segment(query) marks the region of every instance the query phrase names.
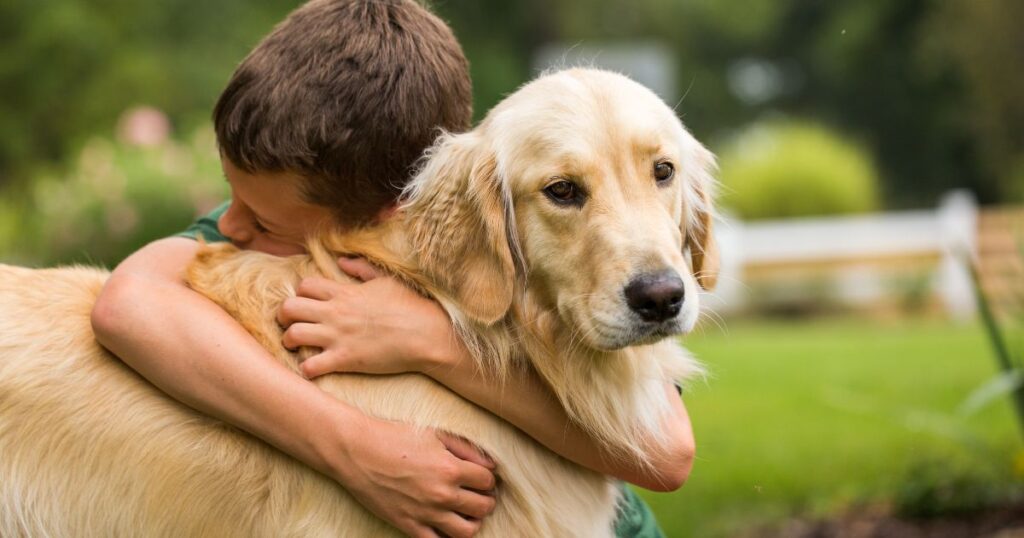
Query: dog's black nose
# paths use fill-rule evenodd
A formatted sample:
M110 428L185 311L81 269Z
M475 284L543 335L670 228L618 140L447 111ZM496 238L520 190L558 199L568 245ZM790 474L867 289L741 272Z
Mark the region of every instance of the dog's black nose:
M669 270L663 272L643 274L633 279L627 286L624 291L629 307L645 321L652 322L661 322L675 317L680 311L684 297L684 284L675 271Z

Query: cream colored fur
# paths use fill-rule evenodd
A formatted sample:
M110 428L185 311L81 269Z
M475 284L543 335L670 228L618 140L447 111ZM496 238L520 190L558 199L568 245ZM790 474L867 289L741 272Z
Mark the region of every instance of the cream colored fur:
M443 303L487 375L502 376L514 368L536 368L578 422L625 457L642 457L644 435L655 430L668 409L661 389L666 380L687 378L699 368L667 335L690 330L697 314L697 281L709 288L714 278L714 249L710 239L711 156L683 128L671 111L648 91L621 76L594 70L572 70L542 77L508 98L473 132L441 138L407 192L403 212L384 225L343 235L326 234L310 244L310 256L277 258L224 245L205 248L188 272L189 284L224 307L285 364L295 369L298 358L284 350L274 313L302 277L316 274L342 279L333 260L338 253L359 253ZM197 413L164 395L95 344L88 315L107 273L89 268L30 270L0 265L0 536L385 536L396 532L361 508L341 487L251 436ZM522 433L421 375L390 376L328 375L315 381L321 388L375 416L446 430L474 441L495 459L501 480L496 511L485 522L480 536L610 536L615 513L616 489L609 480L558 457ZM622 303L621 288L633 274L662 267L676 268L686 283L686 303L679 319L646 334ZM568 177L586 186L590 198L582 210L557 207L544 197L543 188L554 177ZM678 174L671 186L654 187L649 173L655 159L671 159Z

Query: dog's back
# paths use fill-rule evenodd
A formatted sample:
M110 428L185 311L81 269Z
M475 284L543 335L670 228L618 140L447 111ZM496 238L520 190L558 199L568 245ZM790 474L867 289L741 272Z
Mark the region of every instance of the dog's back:
M281 494L272 474L254 475L245 463L258 460L275 462L266 469L295 468L297 464L220 423L191 411L156 390L96 343L90 325L90 311L107 273L84 268L33 270L0 265L0 536L237 535L267 517L260 512L274 508L274 497ZM244 496L260 489L265 498L249 498L250 506L225 501L223 495Z
M97 344L88 321L92 305L107 273L87 268L37 270L0 266L0 536L388 536L397 532L367 512L335 483L248 435L187 408L157 390ZM483 536L597 536L610 534L615 494L606 479L557 457L506 423L470 404L425 377L416 375L386 376L333 375L320 380L320 387L376 416L444 429L475 441L495 458L502 481L497 509L483 527ZM275 270L266 264L288 264L287 260L268 258L258 263L231 264L233 254L216 263L232 278L221 285L241 294L253 293L244 286L258 280L244 271Z

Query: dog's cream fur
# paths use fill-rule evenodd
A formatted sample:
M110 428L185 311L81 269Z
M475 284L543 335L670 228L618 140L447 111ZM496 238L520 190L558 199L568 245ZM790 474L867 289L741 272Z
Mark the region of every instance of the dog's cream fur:
M541 77L506 99L472 132L440 138L406 193L403 211L383 225L343 235L327 234L310 244L310 256L279 258L222 245L204 249L188 272L189 284L224 307L285 364L295 369L298 359L283 349L274 313L301 278L314 274L344 279L333 261L338 253L359 253L441 302L488 375L503 376L514 368L535 367L578 423L623 456L642 457L641 441L655 431L667 411L663 382L691 376L698 367L668 336L691 329L697 314L697 285L713 286L715 254L710 237L711 155L686 132L671 110L647 90L620 75L579 68ZM88 316L107 273L87 268L36 270L0 266L0 536L384 536L397 532L365 511L338 485L252 437L183 406L154 388L95 343ZM494 457L501 480L496 511L484 523L481 536L609 536L615 515L616 489L608 479L560 458L503 421L475 407L423 375L327 375L315 381L322 389L376 416L442 429L470 439ZM651 327L629 311L621 289L638 273L674 269L685 282L686 304L677 318ZM587 195L582 207L557 206L543 192L558 178L574 181ZM652 176L655 162L673 163L675 179L658 186Z

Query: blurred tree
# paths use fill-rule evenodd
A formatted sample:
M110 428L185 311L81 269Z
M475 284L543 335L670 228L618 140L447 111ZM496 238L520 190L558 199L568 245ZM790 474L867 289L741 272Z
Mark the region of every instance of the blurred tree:
M155 3L124 0L10 0L0 3L0 119L0 186L28 173L34 164L59 162L94 133L110 131L120 112L134 104L150 104L167 112L175 123L188 128L205 121L213 102L234 67L252 45L296 3L292 1L271 0L254 7L240 0L219 0L213 3L196 0L169 0Z
M775 97L749 106L752 117L772 110L800 116L817 117L862 139L876 156L883 175L886 198L890 206L931 205L946 189L968 186L985 202L1007 201L1023 177L1021 152L1024 82L1024 36L1015 23L1024 13L1024 4L1015 0L971 1L905 0L898 2L787 0L776 20L765 32L740 34L721 28L719 35L742 35L741 48L775 68L788 79ZM716 19L719 26L732 24L729 18Z
M547 41L557 40L559 36L555 27L556 20L550 17L552 3L541 0L522 0L514 2L497 2L473 0L449 0L428 3L431 9L449 24L462 44L469 63L473 83L475 116L478 120L503 97L531 78L530 63L532 51Z
M645 40L663 42L676 53L682 102L677 110L700 139L722 142L732 133L766 115L779 114L815 118L860 138L877 158L888 206L932 205L949 188L970 187L987 203L1007 198L1007 189L1000 187L983 163L986 151L968 124L985 114L969 97L971 82L964 62L953 61L955 46L930 46L936 39L947 44L955 35L936 31L934 20L950 8L936 0L877 2L800 0L739 2L708 0L562 0L541 6L535 1L512 3L449 0L434 6L454 26L473 64L478 117L517 84L531 78L529 55L546 40L574 44ZM1004 143L1015 124L1006 115L990 114L998 128L989 130ZM1022 50L1005 45L1002 52L994 46L980 46L992 66L1007 65L1005 50ZM980 24L967 24L962 30L968 42L983 42L988 29ZM972 9L998 13L998 6ZM1012 30L1013 16L1001 19ZM990 72L999 81L999 69ZM996 0L1009 5L1016 0ZM1015 165L1024 168L1024 158Z
M712 36L732 36L730 57L722 60L731 72L725 86L732 95L731 116L744 123L765 115L779 114L816 118L864 141L874 155L882 173L884 194L889 206L931 205L946 190L960 186L971 187L985 202L998 199L979 171L975 140L960 125L964 103L958 73L949 69L931 69L922 62L920 49L931 15L939 4L930 0L908 0L893 2L790 0L778 4L771 20L760 32L728 30L733 21L723 16L712 19ZM753 93L743 89L745 79L774 87L770 92Z
M896 2L793 0L724 1L720 0L519 0L427 0L457 33L470 59L478 118L505 94L532 77L532 53L544 43L658 42L675 51L681 115L698 137L715 143L768 114L814 118L853 135L876 155L888 206L930 205L947 189L966 185L988 203L1024 195L1024 133L1021 129L1024 85L1024 34L1015 27L1024 7L1018 0L903 0ZM38 164L62 163L94 132L108 133L121 110L138 103L164 109L180 132L206 122L212 104L234 64L300 0L264 0L256 4L239 0L169 0L153 3L124 0L8 0L0 4L0 182L26 176Z
M1024 202L1024 36L1019 23L1024 19L1024 3L1017 0L990 0L982 2L967 0L944 1L930 20L929 36L924 44L934 63L949 62L962 78L967 104L966 113L958 116L977 143L986 188L992 190L997 198Z

